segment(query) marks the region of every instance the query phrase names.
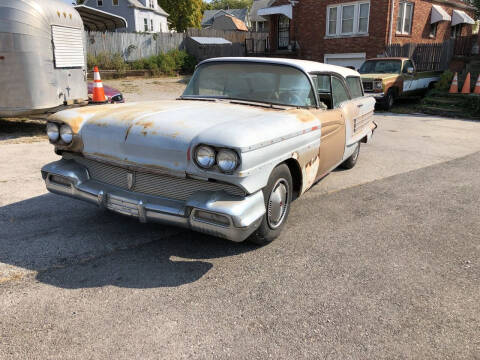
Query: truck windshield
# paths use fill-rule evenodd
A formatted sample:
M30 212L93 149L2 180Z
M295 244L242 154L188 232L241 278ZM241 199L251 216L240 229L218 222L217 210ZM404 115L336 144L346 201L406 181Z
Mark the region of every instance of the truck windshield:
M203 98L207 97L211 98L230 99L300 107L310 107L315 106L315 99L311 84L307 76L299 70L289 66L243 62L236 63L230 62L216 62L203 64L196 70L182 97L187 98Z
M364 63L359 70L360 74L376 74L393 73L400 74L401 70L401 60L369 60Z

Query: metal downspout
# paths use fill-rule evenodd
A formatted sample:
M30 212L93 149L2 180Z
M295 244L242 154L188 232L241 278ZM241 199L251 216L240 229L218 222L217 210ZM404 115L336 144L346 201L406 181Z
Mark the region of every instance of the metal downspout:
M390 15L390 25L389 34L388 45L390 45L392 44L393 30L394 10L395 0L391 0Z

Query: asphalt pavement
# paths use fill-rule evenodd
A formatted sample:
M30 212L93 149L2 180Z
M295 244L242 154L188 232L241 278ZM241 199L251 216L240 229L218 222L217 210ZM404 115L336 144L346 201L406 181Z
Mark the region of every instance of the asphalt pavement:
M153 224L140 224L134 220L99 210L90 205L46 193L38 172L40 164L55 158L47 143L0 145L0 358L33 359L125 359L192 358L279 359L480 359L480 127L478 123L429 117L386 115L377 117L380 126L373 143L363 146L358 166L350 171L335 171L293 204L286 228L279 239L265 247L233 243L180 229Z

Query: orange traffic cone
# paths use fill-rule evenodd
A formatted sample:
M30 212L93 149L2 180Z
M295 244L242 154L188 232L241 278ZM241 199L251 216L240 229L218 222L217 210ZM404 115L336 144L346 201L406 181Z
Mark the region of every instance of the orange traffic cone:
M479 94L480 96L480 76L479 74L474 90L474 94Z
M470 93L471 85L471 77L470 73L468 73L461 92L463 94L468 94Z
M104 91L103 84L100 77L99 71L97 66L95 66L94 69L94 84L92 102L97 103L105 103L106 99Z
M458 75L456 72L455 74L450 88L449 93L458 93Z

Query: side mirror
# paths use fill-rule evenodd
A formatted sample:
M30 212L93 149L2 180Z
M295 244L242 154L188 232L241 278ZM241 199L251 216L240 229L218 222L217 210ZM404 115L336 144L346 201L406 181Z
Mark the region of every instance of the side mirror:
M409 67L407 70L407 73L411 75L414 73L414 68L413 67Z

